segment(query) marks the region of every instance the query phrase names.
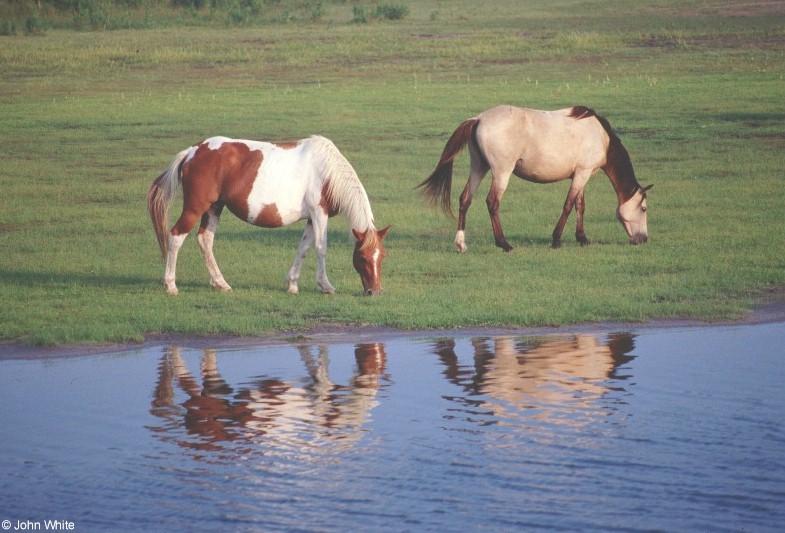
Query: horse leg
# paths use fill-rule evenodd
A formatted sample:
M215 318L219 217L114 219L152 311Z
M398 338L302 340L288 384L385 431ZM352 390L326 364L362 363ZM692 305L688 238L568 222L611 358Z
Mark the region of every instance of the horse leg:
M512 169L507 172L493 172L493 182L486 201L491 220L494 237L496 246L500 247L506 252L512 251L512 247L507 241L504 235L499 216L499 209L502 198L507 187Z
M210 285L220 291L229 291L232 289L225 280L218 266L213 253L213 249L214 237L223 207L222 203L215 203L207 212L202 215L201 224L198 232L197 239L200 249L210 276Z
M585 246L589 244L589 241L586 236L584 228L585 197L583 190L576 200L576 206L575 206L577 218L576 231L576 239L580 244L581 246Z
M473 144L470 144L471 162L471 169L469 179L460 197L460 201L459 214L457 228L454 244L460 253L465 253L467 249L465 242L465 235L466 215L471 204L473 196L488 170L488 166L479 152Z
M298 283L300 272L304 258L308 250L314 244L314 235L313 226L310 218L307 222L304 232L298 247L298 250L293 263L288 273L288 293L295 294L299 293Z
M175 282L177 257L180 249L188 234L202 215L202 213L191 209L186 209L182 213L177 222L171 230L168 239L168 250L166 260L164 283L167 293L171 295L178 295L178 290Z
M326 272L327 234L327 226L328 216L321 208L317 208L311 214L311 219L313 228L314 242L317 258L316 279L317 285L324 294L333 294L335 289L328 280Z
M583 196L583 190L588 180L591 175L591 171L577 171L573 176L571 185L563 207L562 213L556 225L552 235L552 248L556 249L561 246L561 237L566 223L570 213L575 206L578 198ZM582 215L579 215L581 224L580 226L582 230Z

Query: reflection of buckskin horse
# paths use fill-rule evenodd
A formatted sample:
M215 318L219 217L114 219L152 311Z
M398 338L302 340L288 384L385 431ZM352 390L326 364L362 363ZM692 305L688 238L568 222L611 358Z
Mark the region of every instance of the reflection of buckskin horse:
M150 412L165 421L163 425L150 429L160 434L163 440L174 441L183 447L209 451L223 450L229 441L244 448L257 443L268 449L286 447L318 447L321 442L329 442L333 447L338 442L349 447L363 436L363 428L371 411L377 404L376 395L384 384L386 357L383 343L358 344L355 348L356 370L348 385L337 385L331 381L328 370L329 362L326 346L318 346L315 357L310 346L297 346L308 375L304 383L294 383L271 377L256 378L253 382L234 388L225 381L218 370L216 351L205 350L201 359L201 384L188 370L177 346L166 349L159 366L159 375ZM175 400L175 383L187 396L187 400L178 404Z
M437 340L433 348L443 364L445 378L468 393L466 397L454 397L450 399L488 410L497 418L528 416L559 424L580 425L580 420L601 413L596 402L615 386L608 382L627 379L618 373L619 366L635 358L629 354L634 348L634 335L621 333L608 335L606 343L594 335L582 334L566 337L545 337L530 339L510 337L478 337L471 340L473 348L473 368L461 363L456 353L456 342L452 339ZM487 401L481 397L471 398L479 394L485 395Z

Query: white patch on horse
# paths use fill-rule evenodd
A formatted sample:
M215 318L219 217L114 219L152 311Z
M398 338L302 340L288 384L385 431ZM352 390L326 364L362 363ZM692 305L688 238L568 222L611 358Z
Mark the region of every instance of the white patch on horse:
M379 259L381 252L377 247L372 255L372 261L373 279L378 281L379 275L378 271L379 263Z
M231 142L231 139L221 136L217 136L204 140L207 144L208 149L213 150L218 150L226 142Z
M248 222L253 223L266 205L275 204L284 226L308 216L304 198L309 184L317 178L306 143L289 150L282 149L272 144L249 141L243 141L252 150L261 150L263 155L262 161L248 198Z

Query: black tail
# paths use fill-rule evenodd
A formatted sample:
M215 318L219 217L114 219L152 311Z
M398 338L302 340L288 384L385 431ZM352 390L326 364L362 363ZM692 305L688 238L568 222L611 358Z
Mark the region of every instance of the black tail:
M473 118L460 123L447 142L437 165L431 175L416 187L424 188L423 193L427 200L433 205L439 204L444 212L448 215L454 217L451 207L451 187L453 163L454 158L460 153L469 140L473 138L474 132L479 119Z

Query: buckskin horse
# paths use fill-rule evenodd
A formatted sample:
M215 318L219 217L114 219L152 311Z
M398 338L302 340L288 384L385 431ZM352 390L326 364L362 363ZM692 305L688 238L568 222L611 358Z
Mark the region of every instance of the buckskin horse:
M377 231L367 194L352 166L330 140L318 135L293 142L276 143L215 137L209 138L178 153L169 166L152 184L147 195L148 209L165 264L164 284L168 294L177 295L175 272L178 252L188 234L201 219L197 240L214 288L223 291L231 290L220 270L213 253L213 240L224 206L239 218L254 225L270 228L285 226L305 218L307 222L294 262L288 272L288 292L296 295L303 258L313 244L317 257L316 281L321 291L328 294L335 291L326 274L327 228L328 218L340 213L347 217L356 240L353 258L354 267L360 275L365 295L378 295L382 292L381 275L385 252L383 241L390 226ZM183 207L181 215L171 230L167 231L168 210L179 184L183 188Z
M476 190L489 169L492 173L492 184L486 200L496 245L506 251L512 250L504 235L499 216L499 208L511 174L535 183L551 183L567 179L572 181L561 215L552 234L552 247L559 248L563 230L570 212L575 208L577 214L576 239L582 246L589 243L584 230L584 189L590 177L600 168L607 174L616 192L618 203L616 214L633 245L647 242L647 192L653 185L642 187L637 181L629 155L607 120L590 108L579 106L553 111L545 111L504 105L489 109L461 123L448 140L436 168L428 178L418 185L431 204L440 204L445 213L452 216L450 200L453 160L467 144L470 155L470 177L461 195L455 245L460 253L466 251L465 232L466 216Z

